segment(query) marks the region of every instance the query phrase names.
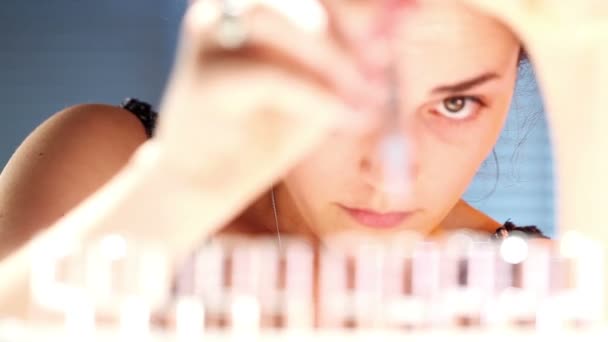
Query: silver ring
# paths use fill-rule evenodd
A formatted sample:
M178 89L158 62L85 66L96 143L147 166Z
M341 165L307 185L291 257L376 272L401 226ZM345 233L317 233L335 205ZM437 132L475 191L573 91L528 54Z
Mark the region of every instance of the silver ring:
M243 9L239 7L241 1L237 0L220 0L221 4L221 14L217 36L218 43L223 48L229 50L235 50L241 48L247 41L249 33L243 18Z

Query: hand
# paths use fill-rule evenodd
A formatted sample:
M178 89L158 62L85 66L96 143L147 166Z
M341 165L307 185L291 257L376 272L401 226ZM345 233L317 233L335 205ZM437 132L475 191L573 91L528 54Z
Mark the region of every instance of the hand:
M568 47L563 43L586 44L597 44L597 39L608 38L608 2L601 0L562 0L558 1L550 0L460 0L465 3L496 17L509 25L520 37L527 44L553 44Z
M156 135L135 158L135 163L144 156L155 155L158 160L151 165L163 173L155 179L180 179L189 193L183 196L177 193L171 195L191 198L204 196L204 201L190 201L198 216L188 219L197 222L198 233L217 228L268 187L292 165L323 141L333 130L345 127L343 119L356 120L354 112L374 101L374 89L365 78L365 68L338 33L333 17L329 17L331 31L307 32L268 7L259 7L242 14L250 33L243 47L232 49L223 48L217 41L218 31L217 14L210 16L210 1L201 1L193 4L185 16L176 63L160 109L160 120Z
M608 128L608 118L604 104L608 91L608 1L601 0L459 0L500 19L520 36L531 58L543 93L550 126L552 130L558 191L557 224L562 233L570 229L586 232L608 246L608 233L603 229L605 208L604 194L608 191L606 176L608 169L608 160L603 157L608 146L606 135Z
M608 80L608 67L606 63L608 59L608 1L601 0L459 0L499 19L509 26L521 39L532 61L544 95L552 127L557 131L572 132L572 128L582 124L591 127L599 124L589 117L581 121L578 114L605 116L602 102L606 95L605 85ZM581 99L590 104L581 107Z
M351 107L360 108L373 101L373 85L367 85L361 63L356 61L348 43L340 41L339 26L329 17L330 30L309 34L269 8L258 8L245 14L244 18L250 26L250 34L244 48L231 50L220 47L216 41L218 13L207 7L213 1L201 1L192 5L185 17L177 60L160 109L161 116L156 136L139 149L130 163L109 182L0 265L0 303L4 313L24 314L28 307L30 258L40 243L44 246L64 246L95 241L108 234L120 234L145 241L162 241L171 257L178 259L204 236L216 229L257 193L265 188L292 164L323 140L334 128L342 127L340 118L357 119L350 113Z
M561 1L545 0L458 0L494 16L509 26L521 39L533 63L536 76L540 83L551 128L556 136L554 142L557 152L558 162L573 163L569 156L579 156L577 145L582 141L591 146L602 146L592 139L604 140L605 133L608 128L608 121L605 111L604 100L608 94L606 86L608 82L608 8L608 2L603 0L565 0Z
M299 155L309 149L333 128L339 115L346 112L349 99L363 98L363 77L346 52L330 36L304 32L277 13L268 8L260 7L245 13L242 19L250 32L244 47L232 51L217 45L218 18L208 20L209 12L217 9L211 8L207 0L193 3L184 20L181 40L176 63L160 109L161 116L155 140L172 161L199 175L213 171L211 166L226 158L239 154L237 159L250 158L253 163L240 166L254 168L274 160L285 159L284 153ZM220 174L224 179L231 170L222 169ZM307 146L293 150L299 143ZM210 154L202 155L194 151Z

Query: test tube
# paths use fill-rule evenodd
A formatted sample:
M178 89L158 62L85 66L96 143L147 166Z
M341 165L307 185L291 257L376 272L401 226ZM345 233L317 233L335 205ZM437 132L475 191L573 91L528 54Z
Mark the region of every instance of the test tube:
M87 246L87 258L86 277L87 287L92 293L95 299L95 304L102 315L110 317L114 316L120 312L120 302L122 298L128 291L128 284L137 282L136 277L127 266L127 253L133 254L132 246L128 246L127 239L123 236L116 234L110 234L97 239Z
M385 259L383 300L384 304L383 320L386 327L392 329L403 329L410 330L422 327L427 318L430 298L426 295L426 291L432 292L433 281L431 280L437 271L433 264L430 251L429 244L423 242L421 236L417 234L400 235L389 244Z
M254 296L248 295L237 295L232 296L231 303L231 326L230 330L232 339L234 341L247 341L256 340L260 332L261 320L261 310L259 301Z
M520 325L527 326L533 326L538 330L539 324L540 310L542 309L541 305L546 302L550 287L551 257L552 243L548 241L538 239L536 240L523 239L526 244L519 242L521 251L520 264L516 263L517 259L511 261L515 270L520 270L521 274L521 287L523 294L522 300L526 303L521 305L520 314L521 317L514 321ZM509 241L513 241L517 243L519 236L515 235L509 237L503 241L502 245L503 249ZM514 248L519 248L515 245Z
M210 240L203 245L195 254L193 275L194 287L193 292L196 297L201 299L204 307L206 326L219 326L222 320L225 320L225 308L227 300L227 285L226 278L229 276L227 267L227 251L224 245L219 240Z
M438 322L437 305L440 292L441 270L441 256L439 247L436 242L426 241L422 241L415 246L412 258L411 273L411 295L413 300L413 304L409 314L409 323L411 327L416 327L424 329L429 328ZM416 318L417 314L420 317Z
M282 328L284 325L284 317L280 309L282 305L282 298L278 293L285 288L282 283L281 270L281 265L283 258L279 249L276 237L270 238L258 238L254 240L254 247L259 258L260 262L260 268L257 276L258 282L257 289L258 287L257 298L259 298L262 314L262 326L265 328Z
M178 270L175 281L174 298L172 316L177 341L182 341L199 340L203 337L205 328L205 308L203 304L203 297L197 292L196 279L197 276L196 267L200 251L197 251L188 257Z
M137 254L134 264L136 268L137 279L136 286L132 290L148 302L152 310L157 310L163 307L169 297L172 274L170 260L165 250L160 244L154 243L148 243L143 241L138 245L136 250Z
M258 295L259 291L258 287L260 274L261 262L259 250L253 245L251 240L247 239L243 239L236 242L231 252L231 267L230 271L231 275L230 322L231 332L235 338L246 337L249 339L258 334L261 327L261 309Z
M499 253L496 266L497 296L495 313L493 317L492 324L496 326L515 328L536 328L538 324L538 315L540 307L548 290L549 280L550 251L544 243L529 240L516 234L512 234L498 245Z
M472 257L475 241L474 237L470 234L466 232L459 232L450 237L447 241L442 256L441 275L442 291L441 310L440 312L441 322L449 327L464 328L474 326L479 326L481 322L481 311L482 303L480 291L473 285L472 268L473 262Z
M92 337L96 329L96 314L90 294L86 289L85 274L86 267L84 254L85 250L82 245L65 240L63 244L56 241L52 244L42 243L35 246L31 268L30 289L33 304L28 319L35 321L42 320L46 322L59 323L63 321L64 332L69 341L79 337Z
M604 282L603 267L603 252L598 243L572 231L564 235L558 247L553 249L554 254L551 259L550 268L550 284L549 293L539 314L539 329L545 331L549 329L569 329L592 328L603 320L603 286Z
M346 322L354 320L354 309L352 306L352 289L349 289L348 279L349 275L348 264L349 259L343 250L333 247L330 249L326 247L320 251L319 280L319 323L320 327L330 329L341 329L345 327Z
M314 299L313 294L314 254L311 244L303 240L287 241L284 258L285 262L283 271L285 288L283 292L284 314L286 321L286 328L290 330L311 330L314 326Z
M99 240L95 241L88 246L86 256L86 279L87 287L92 294L95 300L95 305L102 315L110 315L118 313L118 304L114 301L116 292L117 272L118 265L125 256L127 251L126 240L120 236L116 235L114 236L108 236Z
M127 296L122 298L120 308L120 336L122 341L140 341L148 339L150 336L151 328L150 330L151 309L150 304L140 296Z
M169 287L171 282L169 258L162 244L154 241L146 241L140 238L133 238L117 234L110 234L101 237L87 246L86 260L87 264L87 288L92 294L96 309L103 319L113 323L118 319L122 338L127 340L147 338L151 330L152 314L163 308L169 296Z
M576 304L572 319L577 325L589 328L593 328L601 325L604 321L605 314L603 305L606 294L604 292L606 279L605 268L605 252L598 242L585 237L577 255L575 265L575 291L574 295Z
M65 307L65 324L64 328L66 337L68 341L94 340L96 329L96 317L95 308L90 296L87 295L85 291L78 291L73 294L70 300L64 303Z
M353 293L355 321L357 329L377 329L381 327L382 321L382 301L384 284L383 283L384 279L385 257L383 246L372 241L366 243L362 241L355 247L354 260L354 284Z
M401 115L398 73L394 64L388 70L389 83L388 84L389 94L388 105L386 109L387 113L386 126L386 131L379 145L379 153L382 164L384 187L385 191L399 197L403 197L408 195L410 190L409 185L410 180L408 155L409 151L407 138L401 128Z
M39 243L34 246L31 266L30 289L31 295L33 302L43 310L48 310L57 312L61 311L63 298L59 295L65 290L66 280L66 268L69 264L69 260L73 258L78 252L79 246L67 244L55 245Z
M487 326L491 325L492 318L492 309L494 305L496 281L495 274L497 251L495 244L491 242L483 241L477 241L472 244L468 259L469 264L468 285L469 290L472 294L477 302L476 314L479 320L479 324L483 326Z
M194 341L199 341L204 337L205 323L205 311L200 298L195 296L184 296L186 295L177 297L175 312L175 329L176 337L179 342Z

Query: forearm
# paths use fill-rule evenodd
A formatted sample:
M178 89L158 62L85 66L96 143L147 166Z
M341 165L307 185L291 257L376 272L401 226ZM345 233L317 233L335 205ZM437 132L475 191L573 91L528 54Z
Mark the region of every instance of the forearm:
M557 223L561 233L570 230L581 231L601 240L608 246L608 230L603 228L608 210L605 195L608 191L608 112L605 103L608 98L608 48L585 48L585 42L581 42L581 46L549 50L556 52L551 56L541 56L543 63L538 63L536 70L544 95L553 138L558 196L557 209Z
M0 317L7 316L23 317L26 312L29 301L29 271L34 254L40 245L63 246L73 242L85 244L95 240L106 234L115 233L137 238L162 242L170 256L176 259L191 249L194 244L206 235L210 234L221 226L245 205L255 191L255 179L248 179L241 182L226 175L232 181L221 184L225 186L220 191L217 180L203 177L196 179L196 185L187 177L170 176L179 174L169 163L156 160L153 151L144 152L140 150L133 160L106 185L52 226L45 230L0 263ZM215 161L211 166L218 170L228 166L229 159ZM200 191L206 187L210 190L206 192Z
M9 256L4 259L0 265L0 317L7 316L25 317L30 303L30 270L35 255L51 246L66 247L73 243L86 243L105 233L111 232L124 234L137 233L132 227L136 227L140 224L145 224L142 213L149 212L148 220L154 220L157 227L162 225L161 217L164 217L156 199L163 198L168 182L153 181L155 174L139 163L132 161L110 181L100 189L51 226L43 230L25 244L19 247ZM146 201L144 195L154 199Z

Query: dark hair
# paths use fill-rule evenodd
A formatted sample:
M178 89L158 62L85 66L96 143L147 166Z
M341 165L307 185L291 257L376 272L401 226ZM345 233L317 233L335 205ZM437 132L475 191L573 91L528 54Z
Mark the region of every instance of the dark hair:
M522 47L519 52L518 63L518 65L522 66L520 65L523 63L529 63L529 60L527 51Z
M520 50L518 60L518 78L512 106L516 106L516 94L528 94L538 92L536 80L534 76L534 71L527 52L523 46ZM540 110L531 110L526 114L521 125L517 128L519 136L511 157L511 163L515 164L520 156L521 148L524 144L535 126L542 117L542 109ZM491 157L484 161L476 176L483 176L484 174L480 171L486 167L490 161L496 166L492 175L495 181L487 194L479 198L470 199L469 201L474 202L484 201L493 195L497 189L500 176L500 170L499 159L495 149L493 149ZM513 178L518 178L514 167Z

